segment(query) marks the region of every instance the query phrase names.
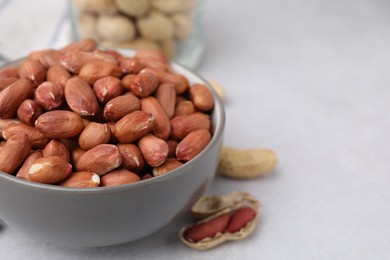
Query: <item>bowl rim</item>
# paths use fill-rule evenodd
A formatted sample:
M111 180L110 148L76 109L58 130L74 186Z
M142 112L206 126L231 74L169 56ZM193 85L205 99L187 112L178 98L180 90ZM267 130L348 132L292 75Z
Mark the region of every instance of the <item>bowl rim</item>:
M174 70L184 71L188 75L192 75L201 80L202 84L206 85L213 95L214 101L214 108L213 113L217 113L216 117L217 119L214 128L215 128L211 139L208 145L196 156L188 162L175 169L168 173L158 176L132 183L120 185L119 186L83 188L65 187L51 184L47 184L29 181L4 172L0 170L0 178L1 178L7 181L33 189L48 191L69 193L92 194L99 193L99 194L120 192L140 189L149 186L157 185L161 182L164 182L176 177L177 175L184 174L194 163L202 158L222 138L225 125L226 118L224 105L222 100L207 80L196 72L195 72L176 62L170 62ZM0 67L0 69L22 61L26 58L22 58L12 61Z

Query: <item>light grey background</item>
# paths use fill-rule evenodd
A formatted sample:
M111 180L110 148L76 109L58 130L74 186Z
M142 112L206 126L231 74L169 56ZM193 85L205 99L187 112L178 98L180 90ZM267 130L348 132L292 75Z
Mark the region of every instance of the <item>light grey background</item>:
M225 144L243 149L261 147L274 149L279 155L280 163L276 172L268 177L245 181L216 178L208 192L210 194L223 194L238 190L250 192L263 202L263 216L253 235L245 240L225 244L207 252L199 252L188 248L180 242L177 235L180 227L190 221L189 215L149 237L132 243L108 248L86 249L69 249L25 237L10 227L0 232L0 259L199 259L364 259L390 259L390 167L389 163L390 103L390 2L385 0L245 0L237 1L209 0L206 5L204 32L206 50L198 71L206 78L217 80L223 84L227 93L226 102L227 121ZM6 12L18 15L14 9L0 11L0 21ZM62 33L66 34L66 26L61 27Z

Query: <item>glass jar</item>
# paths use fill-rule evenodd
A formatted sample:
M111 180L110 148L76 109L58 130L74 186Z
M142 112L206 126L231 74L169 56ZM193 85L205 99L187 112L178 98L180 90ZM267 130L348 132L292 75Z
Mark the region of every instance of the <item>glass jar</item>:
M111 48L146 49L159 50L163 52L171 59L191 69L195 69L200 61L203 52L204 46L201 35L201 23L203 12L204 0L70 0L70 4L73 38L76 41L87 37L96 39L100 46Z

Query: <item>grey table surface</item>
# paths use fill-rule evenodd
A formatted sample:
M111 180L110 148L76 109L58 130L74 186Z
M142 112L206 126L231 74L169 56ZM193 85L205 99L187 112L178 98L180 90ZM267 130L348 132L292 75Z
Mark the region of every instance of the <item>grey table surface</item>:
M235 1L209 0L205 14L204 33L206 50L198 70L206 78L218 80L224 85L227 96L225 101L227 117L225 144L244 149L259 147L271 148L277 152L280 162L277 171L268 177L244 181L230 180L218 176L208 190L208 194L223 194L238 190L250 192L263 202L262 218L253 235L245 240L225 244L212 250L201 252L189 249L178 240L178 229L191 219L186 216L155 234L135 242L107 248L66 248L26 237L11 227L4 227L0 233L0 259L223 259L390 259L390 253L390 159L390 87L390 2L385 0L249 0Z

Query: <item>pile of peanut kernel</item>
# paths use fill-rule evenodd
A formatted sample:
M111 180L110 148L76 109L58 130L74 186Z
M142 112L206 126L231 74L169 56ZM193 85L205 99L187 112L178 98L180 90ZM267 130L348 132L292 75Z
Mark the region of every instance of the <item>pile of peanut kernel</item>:
M0 131L4 140L0 145L0 170L31 181L70 187L90 187L122 185L165 174L189 161L202 151L210 141L212 136L210 115L214 106L214 96L204 84L191 84L185 76L174 72L166 56L158 51L142 50L137 52L134 57L126 57L114 50L98 50L96 41L88 38L78 42L72 43L59 50L49 49L31 52L29 57L16 66L10 66L0 70Z

